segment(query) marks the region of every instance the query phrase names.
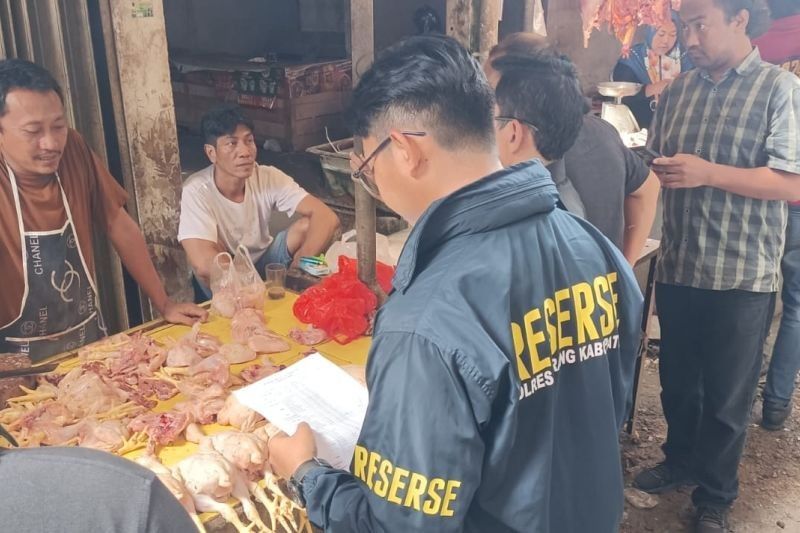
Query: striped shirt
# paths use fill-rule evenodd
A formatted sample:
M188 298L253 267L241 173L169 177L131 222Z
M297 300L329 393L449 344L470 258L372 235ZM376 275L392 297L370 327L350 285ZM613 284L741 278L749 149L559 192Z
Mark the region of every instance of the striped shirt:
M762 61L757 48L736 68L731 70L716 84L703 69L690 71L674 81L661 97L651 133L650 146L666 156L682 153L696 155L714 163L742 168L766 167L800 175L800 80L788 72ZM664 217L661 255L657 269L657 280L664 283L714 290L738 289L756 292L773 292L777 290L787 217L787 202L760 200L742 196L712 187L664 189Z

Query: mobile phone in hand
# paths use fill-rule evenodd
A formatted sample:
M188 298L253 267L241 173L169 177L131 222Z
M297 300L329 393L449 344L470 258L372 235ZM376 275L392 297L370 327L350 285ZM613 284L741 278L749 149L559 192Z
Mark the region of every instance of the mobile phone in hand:
M637 147L633 149L638 155L642 158L646 165L652 166L653 162L655 159L663 157L661 154L650 148L645 146Z

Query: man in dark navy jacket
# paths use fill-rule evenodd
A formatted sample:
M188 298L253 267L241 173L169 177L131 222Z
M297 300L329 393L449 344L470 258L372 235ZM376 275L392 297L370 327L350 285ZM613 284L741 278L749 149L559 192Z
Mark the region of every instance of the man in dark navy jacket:
M492 92L479 68L465 49L448 37L414 37L387 50L364 76L354 94L353 127L365 146L355 178L415 226L402 254L389 299L378 316L366 374L371 399L349 472L333 469L314 459L313 435L306 424L292 437L273 437L269 450L274 471L290 479L312 522L327 531L613 532L618 529L624 503L618 432L628 410L641 312L641 295L629 266L619 251L591 225L556 207L558 193L545 168L536 159L502 171L495 145Z

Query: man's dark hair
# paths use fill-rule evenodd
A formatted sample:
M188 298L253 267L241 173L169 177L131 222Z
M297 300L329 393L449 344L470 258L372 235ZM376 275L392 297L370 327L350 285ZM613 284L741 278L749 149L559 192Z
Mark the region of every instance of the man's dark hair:
M239 106L232 104L226 104L214 108L205 114L201 121L201 129L204 139L205 144L216 146L217 141L220 137L234 134L238 126L243 125L250 129L253 133L254 127L253 121L246 117Z
M548 38L535 33L525 32L516 32L508 35L499 43L491 49L488 58L492 66L497 58L507 55L518 56L537 56L543 54L558 54L557 50L548 39ZM592 110L591 100L584 97L582 110L585 115Z
M493 108L492 91L479 65L455 39L443 36L428 35L408 38L384 51L361 79L354 92L353 103L348 115L354 134L360 137L386 135L391 128L412 127L426 131L445 149L453 150L471 146L485 148L494 147Z
M508 35L490 50L489 55L489 60L491 61L501 56L508 55L517 55L521 56L534 55L544 52L548 52L555 53L555 49L546 37L540 35L535 33L523 32L517 32Z
M773 21L798 14L800 14L800 0L768 0L769 9L770 9Z
M729 20L743 10L749 11L749 21L746 30L747 34L751 39L758 37L767 31L771 23L770 10L765 0L715 0L715 3L722 8Z
M20 59L0 60L0 117L6 113L6 97L12 90L27 90L45 93L51 91L55 92L63 102L63 96L60 86L53 76L44 68L29 61Z
M492 66L501 76L496 89L496 97L501 116L514 118L533 124L538 130L534 133L537 149L546 160L554 161L562 158L575 142L582 125L584 110L584 99L575 67L567 57L545 50L535 54L517 55L504 55L493 61Z

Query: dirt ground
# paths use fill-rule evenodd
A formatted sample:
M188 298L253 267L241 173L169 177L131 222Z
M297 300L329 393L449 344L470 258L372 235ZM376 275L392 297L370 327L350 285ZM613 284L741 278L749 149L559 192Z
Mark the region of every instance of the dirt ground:
M758 425L761 412L760 391L764 381L763 376L759 389L759 398L754 407L745 451L740 470L740 495L731 512L731 531L737 533L800 532L800 404L796 394L794 411L784 430L779 432L768 432ZM627 486L631 484L634 476L641 469L655 464L663 459L660 447L667 433L659 398L658 359L648 356L645 364L636 429L632 437L623 437L623 462ZM649 510L635 508L627 502L621 533L637 533L644 532L673 533L691 531L694 510L690 500L691 488L686 488L673 493L659 496L657 506ZM777 322L777 318L765 351L770 354Z

